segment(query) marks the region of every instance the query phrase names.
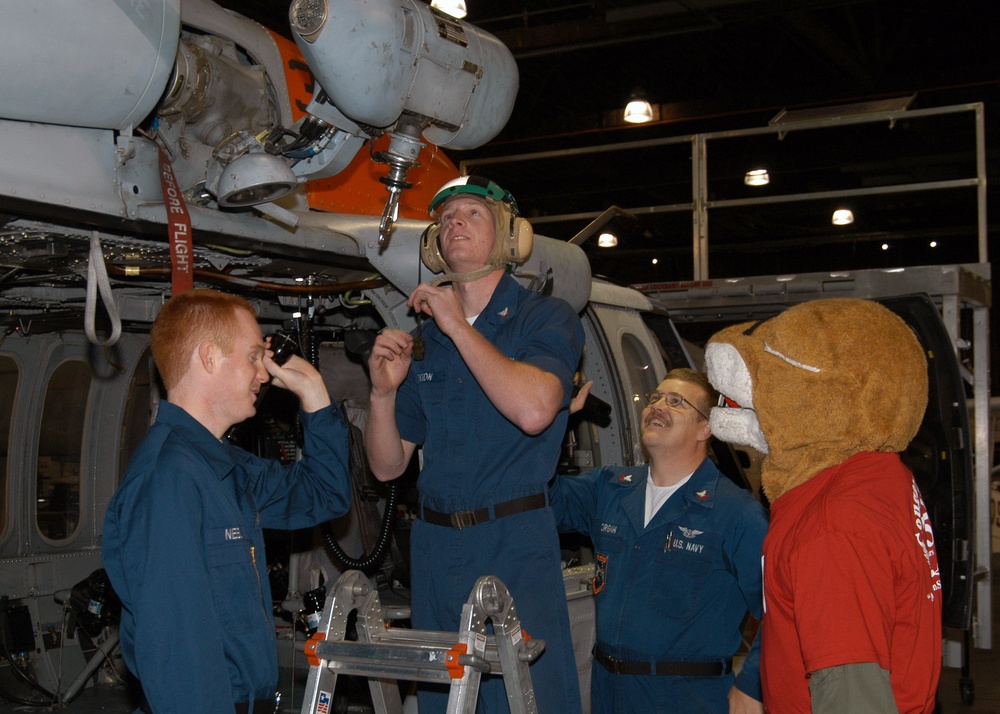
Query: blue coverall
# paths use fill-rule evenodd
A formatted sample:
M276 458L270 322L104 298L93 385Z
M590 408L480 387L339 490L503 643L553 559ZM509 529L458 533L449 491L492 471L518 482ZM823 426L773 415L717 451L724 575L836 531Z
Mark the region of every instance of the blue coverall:
M425 358L411 363L410 372L396 394L396 419L401 438L423 446L423 466L417 482L421 506L445 513L486 507L516 498L545 492L556 468L565 431L572 378L582 353L584 334L578 316L566 302L527 291L505 274L473 326L504 354L558 376L565 390L564 408L545 431L533 437L523 432L494 408L452 342L430 321L423 329ZM489 574L499 577L512 594L523 629L532 637L545 639L547 649L530 669L540 714L578 713L581 700L569 626L558 536L551 509L547 506L462 529L416 521L411 532L412 622L417 629L458 631L461 611L479 577ZM501 678L482 678L478 712L509 711ZM445 710L448 694L423 690L418 698L421 714Z
M123 607L120 635L125 664L138 677L155 714L221 714L233 712L235 703L274 698L278 680L276 640L262 528L299 529L343 515L349 508L351 493L347 428L335 406L301 414L305 435L304 458L291 466L260 458L216 438L184 410L168 402L161 402L155 422L133 455L124 478L107 509L103 533L103 564Z
M760 620L762 604L761 552L767 524L765 511L749 492L742 490L721 474L710 459L705 459L686 484L676 491L645 526L643 522L648 466L600 468L578 476L558 476L550 494L560 529L586 533L593 541L596 561L595 592L598 649L610 657L627 662L723 662L737 652L741 642L740 626L748 610ZM613 674L595 660L592 671L592 709L593 713L674 712L679 714L728 713L727 695L735 676L697 676ZM758 636L735 682L742 692L761 701Z

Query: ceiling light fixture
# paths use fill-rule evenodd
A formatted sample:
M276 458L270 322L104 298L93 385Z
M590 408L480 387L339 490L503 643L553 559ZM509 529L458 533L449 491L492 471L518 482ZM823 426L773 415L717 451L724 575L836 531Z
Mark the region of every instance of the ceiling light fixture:
M853 212L849 209L836 209L832 216L832 224L842 226L852 224L854 220Z
M649 101L645 98L644 93L641 89L636 89L631 94L623 115L624 121L628 123L645 123L653 120L654 116L653 109Z
M464 0L433 0L430 4L431 7L458 19L464 18L467 14L467 7Z
M745 173L744 183L748 186L761 186L768 185L770 181L769 175L767 169L760 168L758 169L753 169Z
M608 233L602 233L598 238L598 246L602 248L611 248L617 246L618 240L614 234Z

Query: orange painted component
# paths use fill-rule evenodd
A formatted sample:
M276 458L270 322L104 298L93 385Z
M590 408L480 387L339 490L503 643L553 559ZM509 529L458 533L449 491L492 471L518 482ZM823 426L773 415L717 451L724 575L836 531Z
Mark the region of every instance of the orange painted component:
M458 661L461 655L467 654L468 648L465 643L457 643L454 647L446 652L446 665L450 678L455 679L461 679L464 675L464 666Z
M356 214L381 216L389 195L386 185L380 182L379 178L388 175L388 166L373 162L369 157L367 148L363 147L346 169L332 177L307 182L307 194L310 207L317 210ZM430 220L427 209L437 190L447 182L460 176L459 170L435 145L427 145L419 153L420 165L410 168L406 179L414 186L402 192L399 205L398 217L422 220ZM381 151L388 147L389 137L384 135L375 141L375 151Z
M368 146L364 146L345 169L335 176L306 182L308 205L315 210L353 214L381 216L389 195L386 186L378 180L388 174L388 166L371 161ZM423 220L429 220L427 209L437 190L444 184L462 174L454 163L435 145L426 145L417 157L420 163L408 171L407 180L414 186L402 192L397 217ZM305 109L312 97L315 81L296 44L271 31L283 59L293 116L296 121L305 114ZM384 135L375 141L374 151L384 151L390 140Z
M316 652L318 644L326 639L326 633L316 632L308 639L304 649L307 660L311 666L319 666L321 661Z
M283 61L293 118L296 121L305 115L305 108L311 100L315 85L315 80L309 68L296 44L271 30L267 30L276 43Z

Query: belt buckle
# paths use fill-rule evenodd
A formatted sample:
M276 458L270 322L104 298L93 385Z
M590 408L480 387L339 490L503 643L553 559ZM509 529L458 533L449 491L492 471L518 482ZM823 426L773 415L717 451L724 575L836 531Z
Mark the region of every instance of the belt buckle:
M474 510L468 510L466 511L454 512L449 515L449 518L451 526L457 529L461 529L476 525L476 518Z
M622 665L623 661L607 654L603 654L607 669L614 674L622 674Z

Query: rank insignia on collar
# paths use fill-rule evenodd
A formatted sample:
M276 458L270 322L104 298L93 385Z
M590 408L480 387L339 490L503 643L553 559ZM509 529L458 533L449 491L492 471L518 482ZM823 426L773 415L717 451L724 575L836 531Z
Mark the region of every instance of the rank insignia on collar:
M633 474L621 474L618 481L626 483L631 483L633 478Z
M695 492L696 499L700 501L704 501L708 499L710 494L707 490L703 490Z
M503 310L498 313L498 316L504 318L502 317L506 317L509 313L509 307L505 307Z

